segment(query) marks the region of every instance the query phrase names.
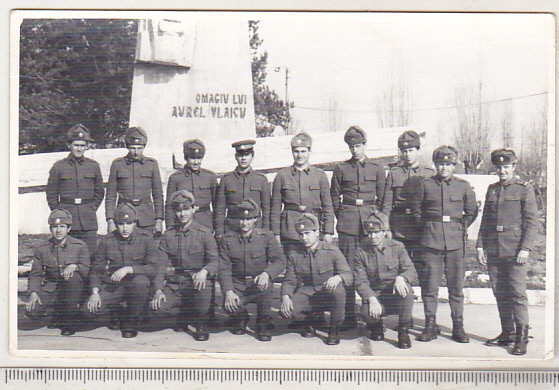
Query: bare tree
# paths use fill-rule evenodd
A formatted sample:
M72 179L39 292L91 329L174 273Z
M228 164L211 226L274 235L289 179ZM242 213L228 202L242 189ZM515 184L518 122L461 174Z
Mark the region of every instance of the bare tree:
M548 127L547 119L548 111L547 96L540 111L523 127L522 136L522 144L520 154L519 171L524 174L539 188L546 187L547 183L547 159Z
M386 81L385 86L377 100L376 108L378 113L377 117L378 123L381 128L398 127L402 127L410 125L411 121L411 110L412 102L410 89L402 69L397 77L392 71Z
M504 104L503 108L502 115L500 122L500 128L501 132L502 146L508 148L513 147L513 121L512 104L510 100L507 100Z
M337 99L334 97L329 99L328 108L324 111L325 117L322 122L326 124L325 132L331 132L342 131L341 127L343 119L343 114Z

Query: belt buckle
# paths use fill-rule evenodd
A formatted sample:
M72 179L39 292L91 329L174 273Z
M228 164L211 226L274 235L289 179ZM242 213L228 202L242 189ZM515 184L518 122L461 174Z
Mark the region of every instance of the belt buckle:
M445 216L442 217L442 222L449 222L451 221L450 216L445 215Z
M75 198L74 200L74 204L79 205L82 203L82 199L80 198Z
M363 206L364 202L363 199L356 199L355 203L357 207L358 206Z
M499 232L503 232L504 230L504 226L502 225L497 225L496 227L496 231Z
M405 210L405 214L410 215L411 213L411 209L407 208Z
M134 206L138 206L140 203L141 199L132 199L132 203Z
M305 212L307 208L307 206L301 205L298 206L298 211L301 212Z

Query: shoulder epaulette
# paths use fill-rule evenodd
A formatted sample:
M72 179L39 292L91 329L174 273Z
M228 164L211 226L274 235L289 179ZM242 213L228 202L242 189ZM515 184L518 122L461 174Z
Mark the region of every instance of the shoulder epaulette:
M194 222L192 226L192 228L193 228L199 231L208 233L209 232L212 230L207 227L198 223Z
M217 175L214 172L208 169L204 168L200 168L201 172L203 172L208 173L212 175Z

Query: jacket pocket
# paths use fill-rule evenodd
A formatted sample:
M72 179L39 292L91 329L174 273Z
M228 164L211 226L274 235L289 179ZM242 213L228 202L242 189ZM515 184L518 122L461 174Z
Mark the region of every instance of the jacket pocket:
M140 175L140 177L145 178L151 178L152 176L152 172L141 172Z
M463 202L463 197L460 195L451 195L450 198L451 202Z

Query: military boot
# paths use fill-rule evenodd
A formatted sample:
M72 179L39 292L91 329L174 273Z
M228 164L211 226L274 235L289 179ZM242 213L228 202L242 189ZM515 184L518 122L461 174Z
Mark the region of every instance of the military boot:
M504 328L500 334L496 337L491 339L488 339L485 343L486 346L508 346L513 343L515 342L515 338L513 329L506 329Z
M529 341L528 339L529 327L528 325L523 326L518 324L516 327L516 338L514 346L512 352L513 355L525 355L527 351L527 345Z
M328 335L326 340L326 344L329 345L337 345L340 343L339 332L339 327L337 326L330 326L328 329Z
M464 329L463 322L463 318L461 317L456 317L458 318L453 318L453 323L452 340L453 340L460 343L469 343L469 338Z
M264 342L271 341L272 337L270 333L271 323L270 319L266 317L266 319L261 321L257 321L256 336L257 339Z
M436 316L427 316L425 322L425 327L422 333L417 336L416 339L423 342L428 342L437 338L437 333Z
M370 333L369 338L374 341L380 341L384 340L384 328L382 319L379 319L379 320L369 324L368 329L369 327Z
M409 335L409 328L408 326L400 325L398 328L398 348L403 349L407 349L411 348L411 341Z
M205 321L204 323L201 323L196 326L196 330L194 335L194 339L197 341L207 341L209 338L209 333L207 329L207 325Z

